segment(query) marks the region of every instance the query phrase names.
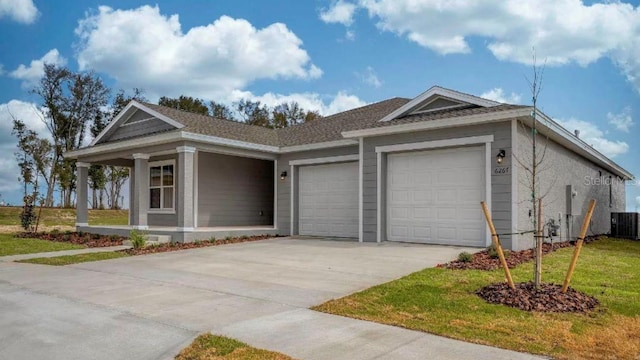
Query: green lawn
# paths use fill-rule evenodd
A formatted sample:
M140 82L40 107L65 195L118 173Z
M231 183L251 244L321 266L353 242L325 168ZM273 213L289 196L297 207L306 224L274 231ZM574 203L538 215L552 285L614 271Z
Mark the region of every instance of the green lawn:
M225 360L225 359L232 360L294 360L290 357L282 354L261 349L257 349L239 341L225 337L208 334L204 334L199 336L193 341L191 345L181 351L175 358L177 360L211 360L216 359Z
M368 289L344 298L330 301L315 308L320 311L408 328L487 345L569 359L637 359L640 352L640 271L640 241L603 239L584 246L571 286L597 298L601 303L600 309L589 314L547 314L526 312L500 305L488 304L474 294L476 290L491 283L504 281L502 270L489 272L472 270L426 269L397 280ZM574 248L565 248L545 257L543 261L543 281L561 284ZM532 279L532 263L525 263L513 270L514 280L519 283Z
M48 208L43 208L40 221L40 225L49 226L75 226L76 209ZM126 225L128 222L128 210L89 210L89 225ZM0 225L20 225L20 213L22 209L19 207L0 207ZM40 209L36 207L36 215Z
M23 263L41 264L46 265L61 266L80 263L113 259L130 256L130 255L124 252L114 251L105 252L89 253L73 255L68 255L44 258L36 258L17 261Z
M36 239L16 238L9 234L0 234L0 256L46 252L66 250L81 249L85 248L84 246L80 245Z

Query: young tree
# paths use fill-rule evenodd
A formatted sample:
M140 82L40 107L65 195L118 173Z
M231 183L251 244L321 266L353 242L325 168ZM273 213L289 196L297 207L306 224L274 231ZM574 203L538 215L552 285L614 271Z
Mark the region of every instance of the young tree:
M204 101L204 100L187 96L182 95L177 98L161 97L158 102L159 105L165 106L181 110L200 114L205 115L209 115L209 109Z
M36 132L27 128L26 124L20 120L14 118L12 134L17 138L19 151L15 153L21 172L21 180L24 186L24 197L30 193L35 194L39 193L39 181L41 177L47 181L48 168L50 170L52 159L52 147L50 143L47 139L41 139ZM29 186L31 186L31 191L28 190Z
M236 110L240 116L243 122L248 124L253 125L261 126L269 128L274 128L270 116L271 112L267 106L262 104L260 101L254 101L242 99L234 104Z
M272 114L272 128L283 128L315 120L321 117L317 111L311 111L305 110L296 102L285 102L274 107L271 112Z
M75 189L75 163L64 159L62 153L76 149L82 145L85 139L87 127L100 113L103 106L107 105L109 90L98 76L93 73L73 73L66 68L50 64L44 64L44 74L39 83L32 91L41 98L43 108L47 109L43 119L52 138L53 155L52 165L48 175L48 187L45 202L45 206L53 206L53 192L57 182L61 189L62 205L67 207L71 206L72 193Z
M119 203L121 198L121 190L124 184L129 176L129 169L125 167L111 166L106 167L107 189L107 199L108 205L110 209L121 209L121 204Z
M541 283L541 266L543 235L543 225L539 219L542 210L538 207L550 192L556 181L555 177L543 176L546 171L553 169L552 159L548 157L547 150L549 142L549 137L541 137L538 133L538 103L543 84L544 66L538 68L534 52L533 59L533 78L528 80L532 96L531 127L520 122L523 132L528 134L530 148L527 153L526 147L521 147L522 151L515 157L519 166L524 172L525 177L521 183L528 188L530 192L531 214L535 252L534 271L534 283L537 289Z
M236 121L232 111L227 105L215 102L214 100L209 103L209 115L213 117L227 120Z

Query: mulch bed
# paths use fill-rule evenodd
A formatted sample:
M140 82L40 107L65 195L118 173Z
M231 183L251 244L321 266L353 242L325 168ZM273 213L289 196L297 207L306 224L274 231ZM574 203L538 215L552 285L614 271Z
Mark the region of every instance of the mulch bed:
M174 251L222 245L264 240L270 238L277 237L272 235L259 235L255 236L251 236L235 237L226 239L208 240L204 240L187 243L167 243L149 246L143 248L122 250L123 251L131 255L141 255Z
M475 293L489 303L500 304L520 309L525 311L546 312L574 312L585 313L594 309L599 305L599 301L595 298L569 287L566 293L562 293L560 285L550 284L541 284L537 290L533 282L515 284L515 290L510 289L507 283L502 283L492 284L482 288Z
M461 270L471 269L476 270L484 270L489 271L497 269L501 267L499 258L496 255L495 258L491 257L488 250L486 249L472 255L471 261L465 262L459 260L455 260L445 264L438 265L438 267ZM511 251L505 250L506 261L510 269L520 264L531 261L535 258L535 253L534 248L520 251ZM569 247L574 245L574 241L568 241L564 242L543 243L543 255L548 254L558 249ZM589 243L598 239L598 235L585 238L585 243Z
M127 239L124 237L113 235L109 236L94 234L74 232L40 232L36 233L30 232L23 232L15 235L16 237L23 238L32 238L57 242L74 243L72 244L84 245L91 248L117 246L123 245L123 241Z

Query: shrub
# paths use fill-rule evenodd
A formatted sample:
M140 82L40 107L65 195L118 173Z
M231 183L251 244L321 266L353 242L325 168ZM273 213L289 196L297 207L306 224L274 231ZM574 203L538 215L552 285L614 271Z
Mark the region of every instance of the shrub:
M458 260L462 262L467 263L472 261L472 254L471 254L467 252L460 252L458 256Z
M216 242L216 238L217 237L213 236L208 240L212 243L215 243Z
M60 230L58 228L54 228L54 229L50 231L50 235L54 236L55 237L59 235L60 234Z
M129 239L131 242L132 246L134 249L138 249L142 248L146 245L147 237L146 233L136 230L131 230L129 237Z
M110 235L109 238L110 240L115 241L119 240L120 238L120 236L118 235ZM98 236L100 236L99 234Z
M498 259L499 257L497 250L497 249L494 244L491 244L487 249L488 256L493 259ZM503 248L503 253L506 259L507 258L509 257L509 250L504 250Z
M231 236L226 236L225 239L226 241L230 241L231 240Z
M33 231L33 225L36 220L36 216L34 204L34 196L28 195L24 197L24 203L23 208L20 214L21 225L25 231Z
M248 236L247 235L243 235L242 234L241 239L244 240L248 239Z

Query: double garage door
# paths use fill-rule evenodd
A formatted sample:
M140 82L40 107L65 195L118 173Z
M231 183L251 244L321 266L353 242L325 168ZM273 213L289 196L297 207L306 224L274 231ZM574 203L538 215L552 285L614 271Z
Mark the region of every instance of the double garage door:
M485 156L484 147L467 147L391 154L387 155L387 240L452 245L485 246L485 226L480 204L485 197Z
M485 156L484 147L464 147L447 149L387 154L386 214L386 239L392 241L472 246L485 246L485 226L479 203L485 198ZM299 167L298 192L298 207L299 235L358 238L358 162L303 166Z
M298 191L299 211L299 234L303 235L354 238L358 238L358 219L359 215L358 194L358 162L348 162L346 163L302 166L299 169Z

